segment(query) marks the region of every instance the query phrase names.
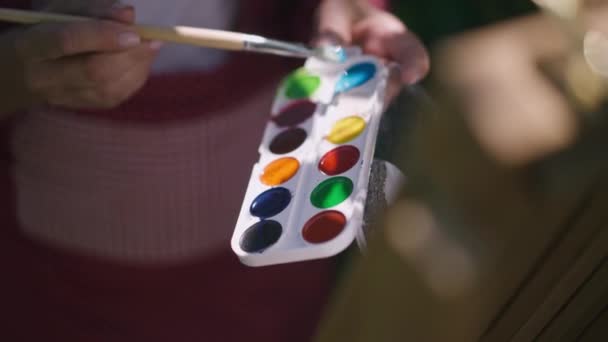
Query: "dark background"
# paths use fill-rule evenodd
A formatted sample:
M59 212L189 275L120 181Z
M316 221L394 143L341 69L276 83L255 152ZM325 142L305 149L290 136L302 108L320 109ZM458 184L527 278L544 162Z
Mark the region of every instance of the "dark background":
M393 10L409 27L421 37L426 44L430 45L447 36L501 20L526 13L534 9L534 5L531 0L392 0Z

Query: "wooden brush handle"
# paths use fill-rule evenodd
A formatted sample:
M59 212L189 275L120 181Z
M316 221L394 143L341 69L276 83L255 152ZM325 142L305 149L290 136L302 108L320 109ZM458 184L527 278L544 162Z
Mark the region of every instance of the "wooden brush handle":
M135 25L134 28L143 39L171 42L227 50L241 50L245 49L245 43L256 36L241 33L226 31L183 26L163 27L158 27L146 25ZM25 24L35 24L47 22L75 22L79 21L94 20L91 18L69 15L51 13L9 9L0 8L0 21L11 22Z

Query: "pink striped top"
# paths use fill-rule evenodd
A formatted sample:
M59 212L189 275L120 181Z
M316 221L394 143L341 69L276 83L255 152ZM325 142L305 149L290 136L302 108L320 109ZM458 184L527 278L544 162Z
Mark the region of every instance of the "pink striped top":
M0 269L6 275L0 283L0 322L4 341L160 341L309 341L331 288L332 259L257 269L242 267L230 251L228 242L246 183L278 79L297 65L291 60L268 56L231 55L225 65L211 72L160 75L152 78L132 100L113 111L71 113L55 109L35 110L0 124ZM242 2L237 29L287 39L306 41L316 1L288 1L260 0ZM0 0L0 6L25 5L23 1Z

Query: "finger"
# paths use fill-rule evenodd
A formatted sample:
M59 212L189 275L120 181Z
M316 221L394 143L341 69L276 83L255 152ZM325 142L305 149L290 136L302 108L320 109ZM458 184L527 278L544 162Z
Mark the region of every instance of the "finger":
M387 44L386 38L406 33L407 29L402 22L391 14L380 12L373 16L368 17L356 23L352 28L352 32L354 42L363 45L364 49L374 53L382 57L388 57L389 46Z
M81 95L86 89L74 88L52 88L48 89L45 95L45 104L51 106L59 107L63 107L71 109L80 109L91 108L90 105L85 98Z
M340 46L347 45L341 36L336 33L332 31L325 31L317 34L314 38L312 44L314 46L323 46L327 45L334 46Z
M66 84L77 85L88 87L93 87L102 84L114 82L118 80L127 72L139 64L149 64L157 52L148 44L143 44L139 46L124 52L99 54L92 55L59 60L55 61L54 66L55 77L64 77Z
M430 59L427 50L419 39L412 33L408 31L402 35L396 35L388 39L389 53L388 57L400 64L402 71L401 75L402 81L406 84L413 84L418 82L424 78L428 73L430 69Z
M100 109L107 109L115 107L124 102L143 86L147 80L153 60L153 58L149 58L134 64L133 63L131 68L127 70L117 79L107 83L99 84L96 88L83 89L80 94L84 103L88 104L87 108Z
M144 63L139 63L134 67L126 72L121 79L119 79L115 86L123 91L122 93L129 97L139 90L147 82L150 72L153 60L149 59Z
M44 79L56 81L38 86L39 92L47 99L48 104L78 109L89 109L110 108L121 102L126 98L131 95L133 91L128 91L125 79L129 80L133 83L129 89L138 89L148 77L149 70L157 50L143 46L126 53L93 57L81 57L53 62L52 66L45 64ZM62 82L57 83L57 77L63 77ZM139 76L141 80L134 80L135 76Z
M430 68L430 60L427 51L422 43L415 34L411 32L396 18L389 14L372 17L357 23L353 29L353 37L355 41L361 45L366 53L389 59L401 65L401 81L406 84L413 84L419 81L426 76Z
M406 84L414 84L420 81L428 74L430 67L430 59L424 45L420 42L416 36L409 32L399 34L392 34L379 37L371 37L366 42L362 44L366 53L382 57L399 64L401 72L401 77L400 81Z
M82 109L111 109L118 106L127 100L143 86L148 79L142 75L147 74L148 71L140 67L136 69L132 70L125 74L121 80L111 86L97 89L88 89L83 91L81 95L83 101L86 105Z
M333 45L349 45L352 41L352 36L351 32L353 19L352 10L341 1L324 1L319 8L318 15L317 36L316 34L315 44L320 45L328 44Z
M144 85L146 81L150 66L149 64L144 66L139 66L127 72L116 82L93 88L89 88L71 87L52 89L48 92L47 101L48 105L59 106L74 109L88 110L109 109L116 107L125 101Z
M107 21L92 20L88 21L65 24L49 24L37 25L27 31L18 38L16 44L17 51L21 57L27 60L42 61L91 52L105 52L122 51L140 44L142 39L129 26Z
M403 83L401 80L401 67L396 63L388 63L388 69L389 71L388 80L385 93L385 103L388 104L392 102L401 91L403 88Z

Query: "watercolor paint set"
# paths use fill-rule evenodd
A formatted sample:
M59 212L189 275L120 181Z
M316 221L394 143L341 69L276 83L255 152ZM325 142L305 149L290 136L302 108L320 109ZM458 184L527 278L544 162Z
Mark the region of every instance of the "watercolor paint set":
M375 57L362 55L358 49L349 49L345 61L336 64L309 57L303 67L296 70L285 78L280 86L271 110L271 116L265 130L259 150L260 157L253 169L231 242L232 248L244 265L261 266L323 258L337 254L349 247L361 231L370 170L380 121L384 108L384 96L388 75L388 69Z

